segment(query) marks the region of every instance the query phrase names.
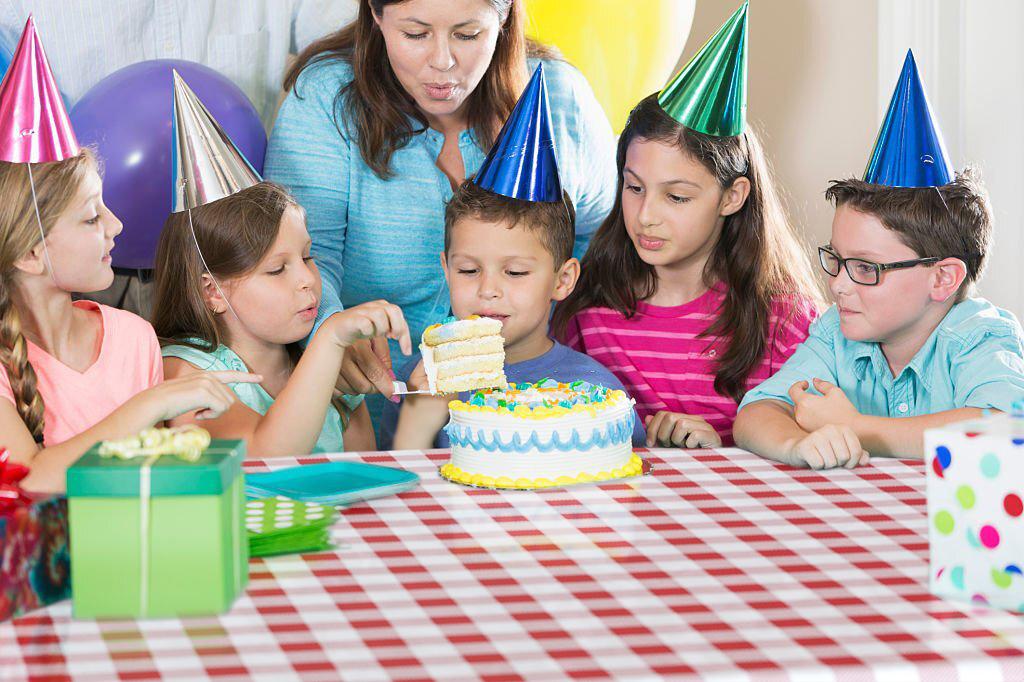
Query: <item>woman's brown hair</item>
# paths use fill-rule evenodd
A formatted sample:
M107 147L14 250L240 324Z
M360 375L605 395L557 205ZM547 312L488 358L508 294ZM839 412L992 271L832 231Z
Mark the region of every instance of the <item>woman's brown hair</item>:
M44 402L37 389L37 376L28 358L28 349L16 303L17 269L14 264L28 254L41 241L27 164L0 162L0 363L6 371L14 397L15 407L36 442L42 445L44 425ZM77 156L59 162L31 164L40 221L44 234L48 234L60 216L75 198L88 172L97 169L95 155L88 149L83 149Z
M390 158L415 135L426 129L427 120L398 80L391 67L383 37L374 17L381 17L385 7L407 0L360 0L358 16L354 22L313 43L301 52L284 77L285 91L294 89L303 70L319 62L341 60L348 62L353 70L353 79L339 90L334 102L335 124L341 133L337 112L340 104L348 114L345 135L354 135L364 161L382 180L391 177ZM525 37L523 0L486 0L499 15L501 27L491 62L480 83L467 99L467 121L482 149L490 149L498 131L513 109L526 81L526 56L548 58L556 56L554 51ZM410 122L410 117L421 125L416 129Z
M570 319L588 307L611 307L628 318L635 314L638 302L653 296L658 285L654 268L640 258L626 230L621 201L626 153L632 140L641 139L672 145L702 164L725 190L742 176L750 180L750 192L742 209L725 218L722 230L704 270L704 284L709 287L720 281L726 285L725 297L717 317L701 336L728 337L727 349L719 354L714 386L716 391L739 402L745 393L747 377L761 361L770 341L770 322L773 299L789 299L792 314L802 297L820 307L823 300L806 251L790 225L778 197L765 155L755 134L750 129L734 137L712 137L690 130L667 115L658 104L656 94L643 99L632 111L619 140L617 155L618 200L592 240L582 262L581 278L573 293L557 306L551 325L555 334L563 338Z
M220 283L250 274L270 250L276 240L285 211L289 208L302 209L282 186L264 181L221 199L191 210L191 228L187 212L172 213L165 223L159 239L155 260L153 326L162 345L182 344L208 353L230 342L205 300L203 277L207 272ZM350 411L341 400L333 400L345 426ZM286 347L294 364L302 353L299 343Z

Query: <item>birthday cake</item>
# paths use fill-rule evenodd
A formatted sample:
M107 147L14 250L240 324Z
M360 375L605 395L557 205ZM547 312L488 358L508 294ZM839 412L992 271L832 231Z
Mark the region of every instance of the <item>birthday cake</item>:
M567 384L545 379L534 384L509 384L507 388L476 391L467 401L456 400L449 403L450 420L445 429L451 444L451 460L441 468L441 475L454 482L483 487L524 489L543 488L633 476L642 473L642 461L632 450L631 440L634 426L633 401L622 391L580 381Z
M504 371L504 340L501 335L502 323L498 320L474 315L464 319L448 318L444 323L431 325L424 331L420 348L430 393L454 393L482 388L504 387L507 383Z

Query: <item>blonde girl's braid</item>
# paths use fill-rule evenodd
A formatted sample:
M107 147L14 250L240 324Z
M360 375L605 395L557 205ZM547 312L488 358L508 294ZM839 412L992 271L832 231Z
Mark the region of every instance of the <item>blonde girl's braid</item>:
M38 445L43 443L44 416L44 406L42 398L37 389L37 375L28 359L27 342L22 332L20 317L10 295L11 286L9 272L0 272L0 362L6 370L18 413Z

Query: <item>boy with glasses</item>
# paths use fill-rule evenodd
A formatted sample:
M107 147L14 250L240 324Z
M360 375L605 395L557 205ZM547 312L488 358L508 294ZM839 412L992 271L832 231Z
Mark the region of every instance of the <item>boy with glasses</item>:
M1008 410L1014 400L1024 397L1024 334L1013 315L980 298L968 297L983 269L991 238L991 214L984 188L969 170L947 186L928 188L889 187L851 179L834 182L825 195L837 205L830 244L819 248L820 261L836 304L811 326L810 335L778 373L744 396L735 426L735 439L741 446L772 459L815 468L856 465L867 461L867 455L922 456L924 429L981 415L983 409Z
M1013 314L969 294L982 272L991 241L992 216L986 192L978 178L968 169L954 178L928 111L911 127L883 125L883 132L895 129L931 133L938 142L930 155L912 147L916 139L898 145L880 135L864 181L852 179L833 182L825 196L836 205L831 242L818 250L836 304L811 325L809 337L775 375L745 395L734 428L736 444L769 458L799 466L822 468L863 464L872 456L923 456L923 430L951 422L978 417L987 409L1005 411L1024 394L1024 332ZM913 116L914 112L894 111L896 96L887 116ZM896 163L891 154L900 154L911 163Z

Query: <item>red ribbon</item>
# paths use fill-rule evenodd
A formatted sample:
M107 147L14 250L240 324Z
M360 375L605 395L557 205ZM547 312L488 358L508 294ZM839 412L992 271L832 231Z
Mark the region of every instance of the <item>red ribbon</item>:
M18 483L27 476L30 470L26 467L10 460L10 453L4 448L0 448L0 515L10 514L18 509L32 504L32 500L24 492Z

